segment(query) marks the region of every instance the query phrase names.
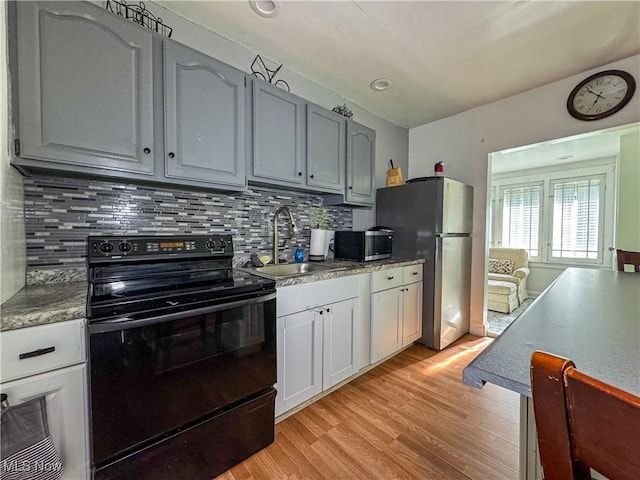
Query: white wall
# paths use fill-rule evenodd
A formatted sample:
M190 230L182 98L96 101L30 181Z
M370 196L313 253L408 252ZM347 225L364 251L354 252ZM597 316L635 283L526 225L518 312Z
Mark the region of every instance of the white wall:
M484 334L483 320L486 304L485 296L486 284L485 278L487 249L485 234L487 197L488 157L490 153L506 149L637 122L640 120L640 93L636 93L629 105L615 115L599 121L587 122L579 121L570 117L566 110L567 96L575 85L587 76L601 70L615 68L628 71L634 75L636 82L640 82L640 54L595 69L438 121L409 130L409 178L433 174L433 164L438 161L445 161L445 174L474 186L474 212L471 307L471 332L477 334Z
M7 39L6 16L6 1L0 0L0 7L0 254L0 305L25 285L25 241L23 209L23 186L21 177L9 164L9 151L11 140L9 114L9 91L7 77Z
M625 135L620 138L619 176L618 196L618 223L616 247L623 250L640 251L640 132L636 132Z

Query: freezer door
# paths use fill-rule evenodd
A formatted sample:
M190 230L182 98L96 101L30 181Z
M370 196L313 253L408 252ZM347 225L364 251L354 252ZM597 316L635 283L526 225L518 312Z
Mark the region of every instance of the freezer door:
M442 190L438 195L438 201L442 201L441 208L441 225L438 225L436 231L442 233L471 233L473 222L473 188L460 182L445 177L438 185Z
M436 202L436 187L435 182L419 182L400 186L378 189L376 201L376 224L387 226L394 230L393 247L393 255L411 258L426 258L433 250L431 243L435 229L435 223L436 211L434 207Z
M467 236L460 236L456 237L441 237L436 239L436 254L434 312L434 348L438 350L443 349L469 331L470 321L470 289L471 267L471 238Z

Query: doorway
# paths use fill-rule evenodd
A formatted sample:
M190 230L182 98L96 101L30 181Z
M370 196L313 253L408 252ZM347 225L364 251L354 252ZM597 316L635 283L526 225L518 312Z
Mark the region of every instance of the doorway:
M613 265L612 251L619 236L619 226L626 223L618 221L619 211L625 211L626 205L637 201L634 192L620 196L619 182L621 175L637 170L639 161L637 147L635 152L625 149L625 144L636 145L640 142L640 123L575 136L496 152L489 154L489 176L487 186L487 239L489 256L487 278L487 318L485 325L489 336L498 336L568 267L604 268L609 270ZM517 259L516 251L526 253L526 260ZM519 279L510 278L515 271ZM525 292L520 291L524 280Z

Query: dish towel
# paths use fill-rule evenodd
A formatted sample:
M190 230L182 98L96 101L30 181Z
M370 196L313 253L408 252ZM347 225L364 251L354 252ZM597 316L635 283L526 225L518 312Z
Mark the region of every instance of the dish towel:
M61 478L63 469L62 461L49 433L46 411L46 398L42 396L10 407L3 401L0 416L0 437L1 441L0 464L0 480L57 480Z

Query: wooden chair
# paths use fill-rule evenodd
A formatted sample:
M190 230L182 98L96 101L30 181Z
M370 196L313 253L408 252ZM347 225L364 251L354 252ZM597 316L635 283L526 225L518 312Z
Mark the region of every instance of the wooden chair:
M617 256L618 271L624 271L624 264L634 265L635 272L640 272L640 252L626 251L618 249L616 250Z
M640 398L579 372L572 361L543 352L534 352L531 361L531 377L535 420L537 429L539 451L545 480L576 480L591 479L589 467L612 480L640 480Z

